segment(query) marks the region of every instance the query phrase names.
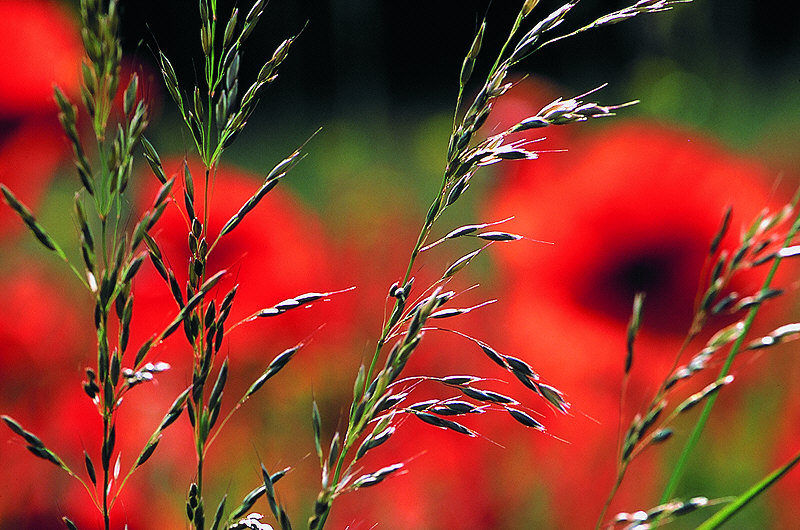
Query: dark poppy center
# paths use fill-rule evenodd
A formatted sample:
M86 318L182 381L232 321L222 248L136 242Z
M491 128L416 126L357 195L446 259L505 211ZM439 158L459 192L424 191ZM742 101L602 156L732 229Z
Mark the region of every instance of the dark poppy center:
M0 116L0 148L2 148L9 139L12 138L21 125L21 121L20 119L7 116Z
M645 323L651 330L670 333L685 333L690 322L697 285L696 280L702 261L702 255L691 241L680 241L669 244L646 246L610 256L606 263L595 265L587 264L589 272L575 294L578 302L591 311L621 322L627 322L630 317L634 297L637 292L646 292L645 307Z

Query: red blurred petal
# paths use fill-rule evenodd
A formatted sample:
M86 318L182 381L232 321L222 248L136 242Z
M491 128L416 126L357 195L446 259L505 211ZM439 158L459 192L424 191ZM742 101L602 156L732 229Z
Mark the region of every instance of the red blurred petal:
M58 2L30 0L5 0L0 5L0 35L3 35L4 48L0 58L0 115L16 115L43 110L50 111L56 109L52 97L53 83L58 84L68 94L75 94L79 83L80 61L83 51L75 18Z
M492 195L485 217L492 219L515 215L513 231L556 243L550 247L530 242L503 246L498 250L500 278L507 291L499 297L507 310L494 337L499 348L525 359L575 404L576 417L547 418L546 426L570 445L559 445L540 437L530 450L547 451L537 480L547 485L555 527L585 527L594 523L613 481L626 328L635 291L648 290L627 403L638 408L666 376L688 328L701 269L727 204L733 205L734 221L722 247L732 248L743 226L751 222L765 205L781 206L770 193L770 176L760 164L737 156L694 134L647 123L631 123L603 129L570 147L570 153L552 154L547 171L537 171L538 160L513 165ZM653 481L632 480L616 498L621 507L631 509L650 498L646 492L658 484L648 454L639 464ZM732 289L749 294L760 287L759 273L746 273L735 281ZM575 510L570 492L581 492L581 510ZM585 421L583 413L597 422ZM627 422L632 412L625 410Z

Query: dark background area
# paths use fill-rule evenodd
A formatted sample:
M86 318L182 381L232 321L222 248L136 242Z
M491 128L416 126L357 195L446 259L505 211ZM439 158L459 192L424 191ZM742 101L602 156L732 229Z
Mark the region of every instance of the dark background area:
M360 0L270 0L253 34L243 47L240 86L241 94L284 39L302 32L279 69L279 78L265 90L245 134L228 150L227 159L254 171L263 172L264 160L278 160L304 142L319 126L324 131L314 139L314 154L304 165L311 174L288 184L322 211L341 196L342 183L360 188L383 189L388 181L414 175L423 183L434 183L449 132L461 64L482 19L488 20L484 43L468 93L476 87L494 60L522 4L522 0L410 0L399 2ZM769 162L775 174L792 173L800 164L793 138L800 122L800 23L775 0L697 0L689 4L676 4L671 12L641 15L630 21L597 29L546 47L515 67L515 73L555 83L566 98L609 84L591 99L606 104L642 100L615 119L646 118L716 138L729 148ZM155 57L159 48L173 61L183 92L189 92L203 67L197 0L122 0L121 24L126 54L150 66L154 85L163 87ZM151 134L166 152L184 152L190 144L172 102L165 101L156 116ZM610 12L631 5L634 1L582 0L549 36L564 35ZM521 29L520 35L561 5L563 0L541 0ZM241 22L253 1L217 0L218 16L224 25L233 7L239 5ZM421 195L432 192L421 185Z
M243 76L249 81L283 38L303 32L280 71L285 80L269 88L283 104L310 106L315 112L347 112L354 107L381 107L391 114L411 105L416 107L453 101L461 61L482 16L488 16L485 50L498 50L522 1L448 0L413 0L398 2L359 0L272 0L243 53ZM636 62L651 56L668 56L689 72L720 78L738 74L768 81L795 69L800 52L797 17L790 16L779 1L707 0L676 6L674 13L642 16L637 20L600 29L603 38L585 35L570 39L539 53L521 66L581 91L608 81L613 95L615 78L629 76ZM197 2L188 0L122 2L122 31L129 51L152 61L152 49L156 43L172 60L182 80L192 79L199 66L190 58L200 56ZM629 3L584 0L552 35L566 32ZM234 6L239 4L241 19L252 3L219 0L217 9L223 20ZM560 1L541 0L530 19L538 19L560 6Z

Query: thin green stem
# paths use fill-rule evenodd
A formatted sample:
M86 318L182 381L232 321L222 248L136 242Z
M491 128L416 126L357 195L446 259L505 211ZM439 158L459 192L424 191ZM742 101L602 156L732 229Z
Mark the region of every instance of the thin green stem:
M667 502L674 494L687 466L690 455L698 443L713 408L717 395L709 397L693 430L677 462L661 497L661 503ZM734 343L719 374L718 379L725 377L729 372L735 357L739 353L746 336L751 327L760 307L760 304L752 307L745 318L743 331ZM768 290L780 264L781 260L780 255L776 255L772 265L762 285L761 293ZM795 220L784 241L783 247L789 246L800 227L800 215ZM797 197L792 204L797 205Z
M107 218L103 215L100 220L101 224L101 251L103 262L104 269L107 269L109 265L108 251L107 246Z
M490 79L497 70L508 47L510 45L524 18L524 14L523 10L520 10L515 21L511 31L507 39L503 45L493 65L488 74L487 79Z
M197 460L197 473L196 477L197 493L197 497L199 505L203 505L203 477L205 450L205 441L202 436L203 422L203 399L202 389L195 404L195 424L194 429L195 445ZM202 525L198 525L197 518L192 519L192 526L198 530L203 530ZM191 395L188 399L192 399Z
M430 229L438 214L434 219L424 225L421 230L410 256L406 271L400 284L401 286L406 284L410 279L416 259L430 232ZM379 339L376 344L376 348L371 361L369 368L366 373L364 388L365 392L370 383L376 365L380 357L380 353L391 330L391 322L386 321L384 325ZM435 201L439 201L446 185L444 180L441 189ZM400 300L396 300L394 305L393 312L401 302Z
M554 38L543 43L536 48L533 53L540 50L546 46L554 43L574 36L590 29L592 29L594 23L592 23L566 34Z
M622 462L621 470L618 474L617 477L608 497L607 497L595 526L595 530L599 530L612 501L623 480L626 468L627 468L628 462Z
M104 529L109 530L110 526L109 509L108 504L109 467L107 462L103 462L104 475L103 484L103 491L102 493L103 497L102 508L104 524ZM103 417L103 441L104 447L107 443L109 434L109 421L108 412L105 410Z
M240 400L219 423L214 431L210 436L204 447L204 452L208 451L208 450L224 427L236 411L238 411L241 407L249 398L250 396L240 399Z
M203 506L203 493L202 495L203 481L204 455L202 450L198 452L198 456L197 479L196 483L197 485L197 489L198 507ZM198 524L197 525L197 520L195 517L194 523L196 530L203 530L203 524ZM201 523L204 521L201 519Z
M209 208L209 192L210 174L213 169L212 167L206 167L205 172L204 179L204 199L203 222L203 235L207 235L208 231L207 224L208 224Z

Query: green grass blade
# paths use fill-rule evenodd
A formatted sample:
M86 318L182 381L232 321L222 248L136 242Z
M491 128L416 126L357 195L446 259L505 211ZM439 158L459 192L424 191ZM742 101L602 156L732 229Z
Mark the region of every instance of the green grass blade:
M800 452L798 452L788 463L777 469L764 478L711 517L698 527L698 530L711 530L717 528L727 521L759 495L770 487L781 478L797 464L800 460Z

